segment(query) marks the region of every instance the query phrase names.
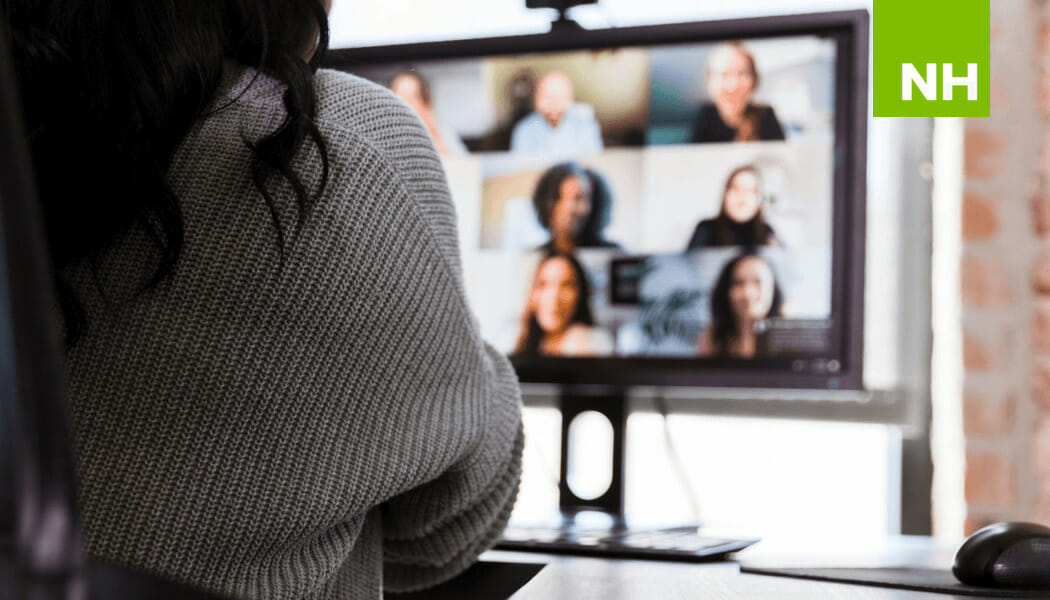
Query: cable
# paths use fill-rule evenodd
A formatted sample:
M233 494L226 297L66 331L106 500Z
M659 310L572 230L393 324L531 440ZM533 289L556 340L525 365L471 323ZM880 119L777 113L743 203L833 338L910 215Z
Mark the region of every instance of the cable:
M693 485L672 437L669 425L669 413L665 399L662 393L656 396L655 403L657 410L662 417L665 444L667 448L667 453L692 514L695 521L700 522L701 518L701 509L695 486Z
M551 462L548 458L548 455L542 445L538 443L528 443L526 437L526 449L531 449L536 456L543 472L543 478L548 484L552 484L555 488L560 490L561 481L557 471L551 469ZM566 440L561 440L561 443L566 443Z

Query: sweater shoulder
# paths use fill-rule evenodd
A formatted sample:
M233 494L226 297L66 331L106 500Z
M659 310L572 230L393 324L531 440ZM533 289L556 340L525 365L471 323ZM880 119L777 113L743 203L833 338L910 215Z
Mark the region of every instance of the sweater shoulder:
M315 75L315 88L317 96L317 125L327 140L335 145L333 154L340 153L344 139L354 144L364 144L377 153L382 166L392 171L437 239L442 253L455 271L459 271L457 220L442 161L429 132L416 113L388 89L359 77L339 71L322 69ZM352 169L360 166L346 165Z
M365 79L348 73L321 68L316 74L314 82L317 99L317 123L321 129L336 129L353 133L372 145L381 152L393 156L403 153L407 149L425 154L433 151L433 144L425 127L417 115L399 98L386 88ZM435 151L433 159L438 160Z
M383 220L397 204L420 216L426 223L448 261L458 268L456 219L441 160L428 131L415 113L400 99L384 87L345 72L321 69L314 75L315 111L313 121L323 140L329 175L322 197L316 206L320 217L336 220L351 218L345 209L349 201L373 218ZM244 137L255 140L270 134L285 115L282 97L285 88L270 77L233 65L228 71L221 102L228 102L233 109L218 113L207 127L209 141L239 146L231 151L246 153L243 143L234 144L228 140ZM317 145L308 139L296 159L295 169L309 189L320 188L323 159ZM219 125L230 120L225 128Z

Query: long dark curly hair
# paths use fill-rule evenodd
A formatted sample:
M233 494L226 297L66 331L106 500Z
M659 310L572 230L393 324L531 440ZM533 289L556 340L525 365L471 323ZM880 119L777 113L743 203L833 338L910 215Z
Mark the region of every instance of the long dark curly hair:
M577 247L599 247L609 244L604 239L604 229L609 225L612 207L612 189L606 178L593 169L589 169L575 162L568 162L555 165L542 174L535 188L532 200L538 219L543 227L549 230L554 208L560 196L562 182L571 177L587 182L591 191L591 208L588 218L575 241Z
M285 119L267 138L247 143L253 152L252 179L270 212L283 254L286 232L277 216L272 189L281 178L291 186L302 214L320 194L328 180L328 155L315 123L316 101L312 80L328 49L328 24L325 0L0 0L10 31L48 239L57 279L56 284L69 346L73 345L87 324L81 304L63 275L69 265L96 260L106 248L136 225L147 231L157 251L151 278L141 291L151 288L172 274L184 244L184 225L180 203L166 177L175 150L192 127L212 106L226 59L252 68L284 84ZM290 165L307 139L319 148L323 170L319 189L309 190Z

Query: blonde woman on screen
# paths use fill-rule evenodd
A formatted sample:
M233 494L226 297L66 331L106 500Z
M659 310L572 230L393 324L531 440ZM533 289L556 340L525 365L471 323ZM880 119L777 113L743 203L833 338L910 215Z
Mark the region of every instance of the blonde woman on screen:
M733 41L720 44L710 54L707 65L706 86L710 101L702 106L694 122L691 143L762 141L767 140L785 140L785 135L772 107L754 102L753 97L759 84L760 76L753 56L742 43Z

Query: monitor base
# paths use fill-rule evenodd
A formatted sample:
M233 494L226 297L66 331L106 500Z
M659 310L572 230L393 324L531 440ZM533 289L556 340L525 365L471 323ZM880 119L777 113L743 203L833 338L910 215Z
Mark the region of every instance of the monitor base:
M608 514L619 521L623 521L625 488L626 426L628 412L626 388L615 387L599 393L583 393L563 388L558 399L558 405L562 415L561 434L559 491L559 507L564 515L574 515L579 512L597 510ZM573 439L570 433L571 424L581 413L599 413L607 419L612 429L612 460L608 487L600 496L589 498L580 497L570 484L569 472L571 467L570 460L573 455Z

